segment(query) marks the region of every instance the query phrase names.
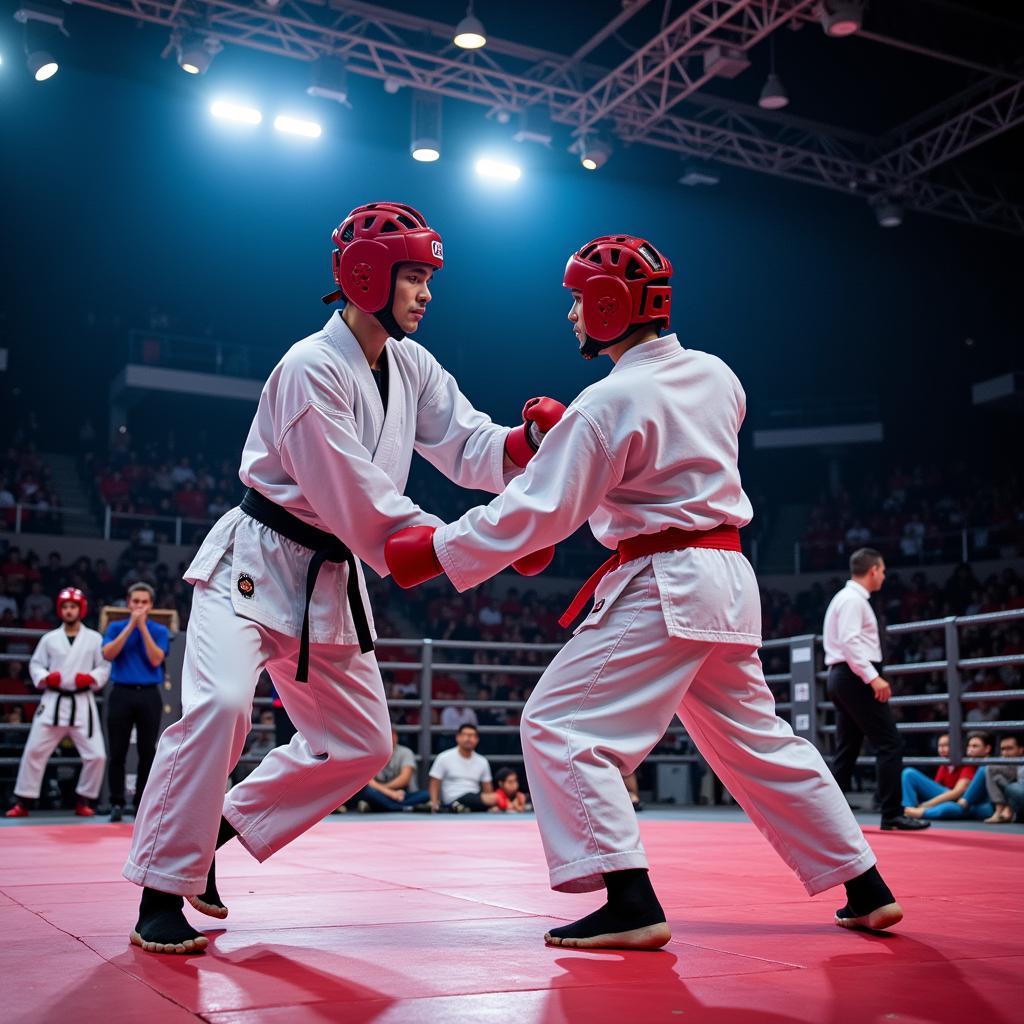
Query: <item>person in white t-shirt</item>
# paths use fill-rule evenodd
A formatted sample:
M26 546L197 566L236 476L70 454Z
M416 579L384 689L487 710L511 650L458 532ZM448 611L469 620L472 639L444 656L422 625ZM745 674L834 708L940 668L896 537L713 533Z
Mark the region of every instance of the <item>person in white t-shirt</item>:
M431 810L438 811L444 808L457 813L469 811L486 811L495 804L495 798L490 767L486 759L475 752L479 741L479 732L475 725L464 723L456 733L456 746L440 753L435 759L430 769L429 793Z

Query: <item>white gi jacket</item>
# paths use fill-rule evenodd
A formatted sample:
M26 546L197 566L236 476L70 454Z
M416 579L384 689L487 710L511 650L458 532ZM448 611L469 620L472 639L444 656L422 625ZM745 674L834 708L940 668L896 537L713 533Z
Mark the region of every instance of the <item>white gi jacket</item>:
M290 347L265 384L243 452L240 470L241 481L305 522L337 537L382 577L388 574L382 550L387 536L406 526L441 523L403 495L414 450L460 486L497 493L503 489L504 442L509 431L472 407L453 378L425 348L410 339L388 342L388 407L386 411L362 349L337 311L323 329ZM305 576L311 551L277 535L236 508L225 514L213 528L183 577L189 582L207 581L227 552L231 560L233 606L237 614L291 637L299 636L303 617ZM321 570L310 609L310 642L353 645L358 641L345 592L347 565L327 562ZM368 616L371 611L360 566L360 586Z
M639 345L625 353L607 376L584 390L570 405L561 421L545 435L541 448L525 470L488 506L475 508L435 533L434 546L442 567L460 593L488 579L522 555L562 541L588 520L597 540L612 549L622 540L671 528L702 531L725 524L743 527L753 518L751 505L741 486L738 468L738 433L745 414L745 393L729 366L713 355L682 348L674 333ZM618 595L640 571L653 563L668 634L692 640L760 644L760 602L756 579L747 560L738 552L693 548L634 559L607 575L595 594L594 609L580 628L597 626Z
M46 633L41 637L29 663L29 674L35 686L43 690L38 713L47 724L67 726L73 723L86 729L90 720L98 722L93 692L103 688L110 676L111 663L104 659L101 652L103 643L101 634L83 625L71 644L62 626ZM72 699L62 698L53 690L43 687L43 681L51 672L59 672L61 676L60 691L75 694ZM93 676L94 682L90 689L76 691L75 677L79 672Z

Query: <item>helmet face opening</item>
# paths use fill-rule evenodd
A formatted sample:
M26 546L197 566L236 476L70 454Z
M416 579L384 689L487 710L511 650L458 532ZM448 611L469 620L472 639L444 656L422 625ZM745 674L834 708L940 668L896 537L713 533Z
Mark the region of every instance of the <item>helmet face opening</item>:
M71 602L78 605L80 618L85 618L88 608L88 603L84 594L80 589L72 587L68 587L61 590L57 596L56 603L56 612L60 617L64 603Z

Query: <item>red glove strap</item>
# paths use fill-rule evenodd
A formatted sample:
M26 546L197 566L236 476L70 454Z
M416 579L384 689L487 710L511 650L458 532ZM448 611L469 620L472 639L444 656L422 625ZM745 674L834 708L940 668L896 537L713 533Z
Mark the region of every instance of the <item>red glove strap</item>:
M536 451L527 438L528 424L524 423L520 426L512 429L505 439L505 453L514 464L520 468L525 468L534 455Z

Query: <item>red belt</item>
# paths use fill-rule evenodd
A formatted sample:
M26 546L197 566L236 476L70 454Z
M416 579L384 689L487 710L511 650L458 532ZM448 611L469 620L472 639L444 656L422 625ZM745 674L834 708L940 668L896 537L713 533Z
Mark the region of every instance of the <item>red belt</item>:
M559 625L566 628L577 618L587 602L591 599L604 576L628 561L655 553L693 548L706 548L741 552L739 529L732 525L724 524L705 531L695 531L672 528L653 534L641 535L626 539L619 543L616 551L583 585L564 614L559 618Z

